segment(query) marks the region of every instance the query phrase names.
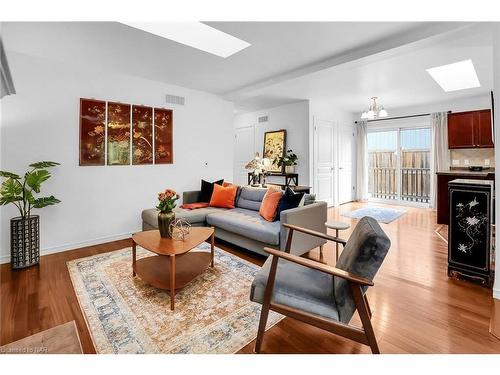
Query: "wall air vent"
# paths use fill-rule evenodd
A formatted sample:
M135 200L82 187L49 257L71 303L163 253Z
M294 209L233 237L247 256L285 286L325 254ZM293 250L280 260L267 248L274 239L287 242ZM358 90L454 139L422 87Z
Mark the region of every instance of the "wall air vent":
M185 105L185 97L172 95L167 94L166 97L166 102L168 103L180 105Z
M258 118L258 121L259 123L268 122L269 120L268 116L262 116Z

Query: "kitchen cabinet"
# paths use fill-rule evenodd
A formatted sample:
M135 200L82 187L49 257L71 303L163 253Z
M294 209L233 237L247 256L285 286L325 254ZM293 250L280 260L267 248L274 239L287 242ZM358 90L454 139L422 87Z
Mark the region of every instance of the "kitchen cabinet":
M492 133L491 110L483 110L478 112L477 141L479 147L491 148L494 147Z
M466 112L452 113L448 113L448 141L449 149L474 148L490 148L494 147L492 134L491 121L491 112L488 108L487 110L470 111Z

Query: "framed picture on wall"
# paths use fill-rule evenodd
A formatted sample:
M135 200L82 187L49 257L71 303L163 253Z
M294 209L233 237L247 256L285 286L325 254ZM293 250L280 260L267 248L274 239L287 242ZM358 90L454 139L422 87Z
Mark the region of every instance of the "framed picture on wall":
M283 172L283 167L278 166L279 159L285 155L286 145L286 130L282 129L282 130L267 132L264 135L263 158L267 158L271 164L267 169L268 172Z
M105 128L106 106L106 102L98 100L80 98L80 128L79 151L79 166L101 166L105 165Z

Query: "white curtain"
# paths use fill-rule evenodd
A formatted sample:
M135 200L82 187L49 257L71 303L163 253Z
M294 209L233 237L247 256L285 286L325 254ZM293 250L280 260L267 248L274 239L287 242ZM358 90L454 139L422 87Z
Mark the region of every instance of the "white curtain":
M436 208L437 196L437 179L436 172L448 170L449 166L450 158L448 146L448 137L447 116L447 112L439 112L437 113L432 113L430 117L432 129L432 147L433 155L431 165L431 200L430 205L432 208Z
M356 166L357 180L356 199L360 201L368 199L368 177L367 173L368 168L367 163L368 163L367 140L367 121L358 121L356 128L356 141L357 151Z

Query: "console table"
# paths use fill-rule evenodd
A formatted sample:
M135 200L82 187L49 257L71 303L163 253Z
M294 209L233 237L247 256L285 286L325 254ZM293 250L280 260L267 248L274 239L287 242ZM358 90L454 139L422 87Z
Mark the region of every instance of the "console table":
M285 182L286 183L282 184L273 183L273 185L283 186L285 187L293 185L298 186L298 174L296 173L278 173L272 172L267 174L266 175L266 176L271 177L283 177L285 178ZM249 185L254 184L261 184L263 175L261 174L256 175L249 171L248 176L248 183Z
M279 186L284 190L289 187L296 192L301 192L310 193L310 186L298 186L298 173L280 173L272 172L267 174L266 173L266 177L284 177L284 184L271 182L265 182L269 185ZM263 185L264 179L262 174L255 175L254 173L250 172L248 174L248 185Z

